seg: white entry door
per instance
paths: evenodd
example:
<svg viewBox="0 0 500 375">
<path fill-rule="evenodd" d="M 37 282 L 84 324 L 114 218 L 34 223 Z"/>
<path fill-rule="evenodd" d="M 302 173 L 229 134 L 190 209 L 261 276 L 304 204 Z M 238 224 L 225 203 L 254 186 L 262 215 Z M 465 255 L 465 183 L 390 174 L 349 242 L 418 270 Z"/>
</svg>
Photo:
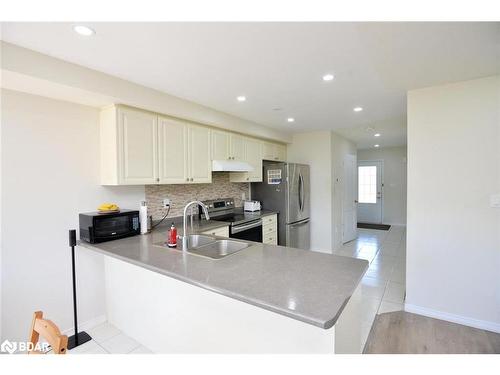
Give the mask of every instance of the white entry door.
<svg viewBox="0 0 500 375">
<path fill-rule="evenodd" d="M 357 238 L 357 192 L 356 175 L 357 159 L 356 155 L 348 154 L 344 156 L 343 166 L 344 178 L 342 204 L 342 243 L 348 242 Z"/>
<path fill-rule="evenodd" d="M 358 222 L 365 223 L 382 223 L 383 181 L 383 161 L 362 161 L 358 163 L 358 211 L 357 209 Z"/>
</svg>

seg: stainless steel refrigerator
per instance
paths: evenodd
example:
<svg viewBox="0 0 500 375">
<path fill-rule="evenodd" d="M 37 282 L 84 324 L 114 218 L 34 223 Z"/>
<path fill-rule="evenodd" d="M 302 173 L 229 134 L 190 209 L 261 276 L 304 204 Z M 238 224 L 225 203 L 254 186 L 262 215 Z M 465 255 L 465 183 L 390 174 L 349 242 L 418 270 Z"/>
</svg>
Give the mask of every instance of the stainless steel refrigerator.
<svg viewBox="0 0 500 375">
<path fill-rule="evenodd" d="M 303 164 L 268 162 L 264 162 L 263 167 L 263 182 L 255 183 L 251 183 L 251 191 L 252 199 L 261 201 L 263 209 L 273 210 L 278 212 L 278 244 L 280 245 L 310 250 L 310 181 L 309 166 Z"/>
</svg>

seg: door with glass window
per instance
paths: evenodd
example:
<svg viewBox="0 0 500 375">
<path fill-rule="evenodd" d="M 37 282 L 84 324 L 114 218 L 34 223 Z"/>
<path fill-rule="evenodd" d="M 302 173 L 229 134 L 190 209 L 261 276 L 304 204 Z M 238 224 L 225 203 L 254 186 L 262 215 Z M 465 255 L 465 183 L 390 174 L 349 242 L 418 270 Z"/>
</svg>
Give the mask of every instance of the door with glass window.
<svg viewBox="0 0 500 375">
<path fill-rule="evenodd" d="M 383 161 L 360 161 L 358 164 L 358 208 L 357 210 L 358 222 L 363 223 L 382 223 L 383 186 Z"/>
</svg>

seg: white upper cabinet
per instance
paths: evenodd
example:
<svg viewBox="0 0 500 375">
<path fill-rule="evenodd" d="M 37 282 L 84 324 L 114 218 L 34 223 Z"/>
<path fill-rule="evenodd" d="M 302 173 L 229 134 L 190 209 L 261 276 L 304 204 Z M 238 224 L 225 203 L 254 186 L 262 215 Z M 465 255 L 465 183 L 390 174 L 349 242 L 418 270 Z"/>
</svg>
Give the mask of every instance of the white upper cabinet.
<svg viewBox="0 0 500 375">
<path fill-rule="evenodd" d="M 188 150 L 189 172 L 189 182 L 194 183 L 210 183 L 212 180 L 211 149 L 210 129 L 205 127 L 193 125 L 189 125 L 188 130 L 188 141 L 189 145 Z"/>
<path fill-rule="evenodd" d="M 262 159 L 266 160 L 279 161 L 286 161 L 286 146 L 284 145 L 268 142 L 263 142 L 262 149 Z"/>
<path fill-rule="evenodd" d="M 101 141 L 101 180 L 104 185 L 135 185 L 154 184 L 158 182 L 157 146 L 157 115 L 148 112 L 125 107 L 108 107 L 101 114 L 101 127 L 100 131 Z"/>
<path fill-rule="evenodd" d="M 242 149 L 242 155 L 240 160 L 244 161 L 251 165 L 255 169 L 250 172 L 232 172 L 230 175 L 230 182 L 262 182 L 262 142 L 256 139 L 242 137 L 243 139 L 242 146 L 240 146 Z"/>
<path fill-rule="evenodd" d="M 262 182 L 262 148 L 261 150 L 262 143 L 255 139 L 246 139 L 246 160 L 254 169 L 253 171 L 248 173 L 250 182 Z"/>
<path fill-rule="evenodd" d="M 280 161 L 286 161 L 286 147 L 285 145 L 277 144 L 275 146 L 275 160 Z"/>
<path fill-rule="evenodd" d="M 188 182 L 188 162 L 187 158 L 188 152 L 188 126 L 183 122 L 159 116 L 158 119 L 158 138 L 159 178 L 159 183 L 164 184 L 175 184 Z"/>
<path fill-rule="evenodd" d="M 262 160 L 286 161 L 286 145 L 264 141 L 223 130 L 212 130 L 208 127 L 197 125 L 181 120 L 121 105 L 114 105 L 101 110 L 100 119 L 101 185 L 185 184 L 192 183 L 210 183 L 212 179 L 212 160 L 226 160 L 245 161 L 254 167 L 253 172 L 230 172 L 230 180 L 234 182 L 262 182 Z"/>
<path fill-rule="evenodd" d="M 245 147 L 246 137 L 236 134 L 230 134 L 230 158 L 231 160 L 235 160 L 244 161 L 245 159 Z"/>
<path fill-rule="evenodd" d="M 212 160 L 229 160 L 231 155 L 230 154 L 230 133 L 222 131 L 216 130 L 212 130 L 211 133 L 212 143 L 211 148 L 212 146 Z"/>
</svg>

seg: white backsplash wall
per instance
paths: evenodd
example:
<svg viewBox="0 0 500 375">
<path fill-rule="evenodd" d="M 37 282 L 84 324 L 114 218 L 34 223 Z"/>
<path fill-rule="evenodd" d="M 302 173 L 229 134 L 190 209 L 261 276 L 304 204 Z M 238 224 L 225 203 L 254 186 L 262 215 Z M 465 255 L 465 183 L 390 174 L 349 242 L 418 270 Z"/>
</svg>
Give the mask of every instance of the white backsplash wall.
<svg viewBox="0 0 500 375">
<path fill-rule="evenodd" d="M 229 181 L 229 172 L 214 172 L 212 176 L 212 184 L 183 184 L 161 185 L 145 185 L 145 194 L 148 207 L 148 214 L 153 216 L 153 219 L 161 219 L 166 212 L 163 206 L 163 200 L 168 197 L 171 202 L 171 208 L 169 217 L 182 216 L 184 207 L 188 203 L 193 200 L 207 200 L 221 198 L 234 198 L 236 207 L 242 207 L 242 194 L 245 194 L 245 199 L 249 199 L 249 183 L 233 183 Z"/>
</svg>

